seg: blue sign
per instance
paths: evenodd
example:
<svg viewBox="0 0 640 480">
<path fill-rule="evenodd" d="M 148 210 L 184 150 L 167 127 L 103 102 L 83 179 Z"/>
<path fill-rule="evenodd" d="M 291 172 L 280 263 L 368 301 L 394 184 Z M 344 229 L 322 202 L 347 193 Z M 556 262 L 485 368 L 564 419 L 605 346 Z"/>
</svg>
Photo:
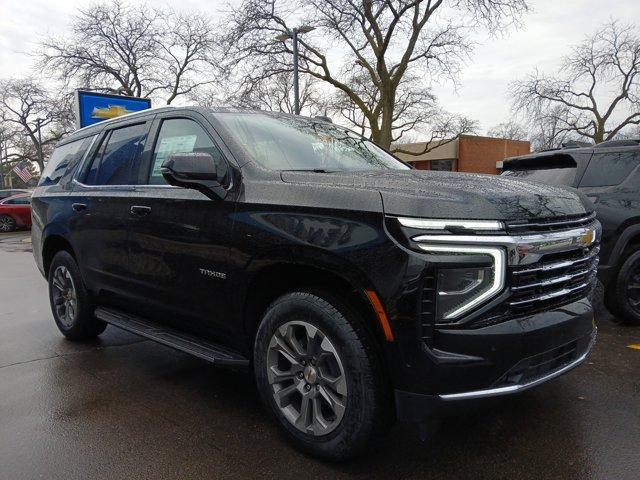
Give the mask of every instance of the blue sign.
<svg viewBox="0 0 640 480">
<path fill-rule="evenodd" d="M 104 120 L 115 118 L 127 114 L 151 108 L 151 100 L 146 98 L 123 96 L 98 93 L 80 90 L 76 90 L 76 114 L 78 127 L 80 128 L 94 124 Z"/>
</svg>

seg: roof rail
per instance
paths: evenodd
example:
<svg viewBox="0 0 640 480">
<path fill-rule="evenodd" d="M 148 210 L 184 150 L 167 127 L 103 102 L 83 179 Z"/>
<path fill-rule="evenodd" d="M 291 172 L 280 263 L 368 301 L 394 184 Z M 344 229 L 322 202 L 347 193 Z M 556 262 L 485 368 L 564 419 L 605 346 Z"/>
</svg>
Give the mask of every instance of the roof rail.
<svg viewBox="0 0 640 480">
<path fill-rule="evenodd" d="M 631 146 L 640 146 L 640 139 L 625 139 L 623 140 L 613 140 L 605 141 L 596 145 L 595 144 L 595 148 L 618 147 Z"/>
</svg>

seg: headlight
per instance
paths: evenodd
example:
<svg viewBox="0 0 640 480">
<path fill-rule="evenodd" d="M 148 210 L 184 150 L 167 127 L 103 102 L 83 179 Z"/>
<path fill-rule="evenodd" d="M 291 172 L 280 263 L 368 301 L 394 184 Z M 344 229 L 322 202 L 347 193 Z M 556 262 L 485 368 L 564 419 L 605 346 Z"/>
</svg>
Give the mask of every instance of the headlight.
<svg viewBox="0 0 640 480">
<path fill-rule="evenodd" d="M 450 268 L 444 267 L 438 268 L 437 277 L 437 295 L 436 314 L 437 322 L 452 322 L 488 300 L 504 289 L 505 280 L 506 257 L 504 249 L 496 247 L 433 245 L 420 245 L 421 249 L 429 253 L 444 255 L 465 256 L 483 258 L 483 265 L 462 265 Z"/>
</svg>

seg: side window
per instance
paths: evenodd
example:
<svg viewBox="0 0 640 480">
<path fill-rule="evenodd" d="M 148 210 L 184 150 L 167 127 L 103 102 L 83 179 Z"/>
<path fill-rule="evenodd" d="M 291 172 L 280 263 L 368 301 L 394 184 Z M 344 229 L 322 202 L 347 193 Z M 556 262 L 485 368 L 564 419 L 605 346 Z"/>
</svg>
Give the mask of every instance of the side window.
<svg viewBox="0 0 640 480">
<path fill-rule="evenodd" d="M 21 197 L 19 198 L 11 199 L 6 201 L 5 204 L 18 205 L 27 205 L 31 204 L 31 198 L 29 197 Z"/>
<path fill-rule="evenodd" d="M 224 164 L 224 160 L 222 154 L 202 127 L 194 121 L 189 119 L 166 119 L 162 123 L 154 149 L 152 160 L 152 166 L 149 179 L 149 184 L 166 184 L 160 170 L 162 164 L 169 155 L 176 153 L 206 152 L 210 154 L 216 163 Z"/>
<path fill-rule="evenodd" d="M 640 158 L 633 153 L 594 153 L 582 179 L 580 183 L 580 187 L 598 187 L 618 185 L 623 182 L 640 163 Z"/>
<path fill-rule="evenodd" d="M 88 185 L 124 185 L 137 183 L 132 179 L 132 166 L 139 158 L 144 147 L 146 124 L 137 124 L 116 129 L 107 134 L 95 156 L 85 176 L 84 183 Z"/>
<path fill-rule="evenodd" d="M 39 183 L 40 186 L 45 186 L 58 184 L 65 173 L 72 171 L 83 156 L 92 141 L 94 137 L 92 136 L 69 143 L 56 148 L 47 163 L 42 173 Z"/>
</svg>

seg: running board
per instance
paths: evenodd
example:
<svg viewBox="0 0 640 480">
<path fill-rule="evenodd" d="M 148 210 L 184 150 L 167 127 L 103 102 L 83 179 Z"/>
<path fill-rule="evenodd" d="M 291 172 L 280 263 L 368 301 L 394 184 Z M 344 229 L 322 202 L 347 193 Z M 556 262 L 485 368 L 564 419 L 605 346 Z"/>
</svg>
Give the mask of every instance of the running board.
<svg viewBox="0 0 640 480">
<path fill-rule="evenodd" d="M 162 344 L 208 361 L 217 365 L 241 368 L 247 368 L 250 361 L 239 353 L 214 343 L 202 340 L 195 337 L 145 319 L 112 309 L 102 307 L 98 307 L 94 313 L 97 318 L 107 323 Z"/>
</svg>

